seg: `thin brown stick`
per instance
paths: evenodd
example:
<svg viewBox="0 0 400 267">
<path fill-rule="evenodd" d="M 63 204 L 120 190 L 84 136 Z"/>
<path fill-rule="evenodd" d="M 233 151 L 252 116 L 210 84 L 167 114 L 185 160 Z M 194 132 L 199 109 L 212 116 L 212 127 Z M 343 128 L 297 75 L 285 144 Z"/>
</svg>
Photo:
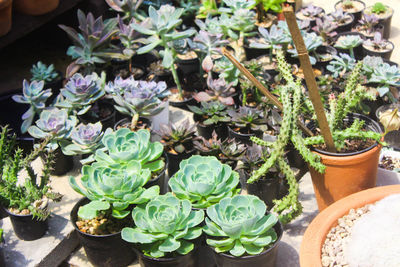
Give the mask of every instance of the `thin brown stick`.
<svg viewBox="0 0 400 267">
<path fill-rule="evenodd" d="M 246 76 L 267 98 L 276 106 L 282 111 L 283 110 L 283 106 L 278 99 L 253 76 L 244 66 L 231 55 L 229 51 L 224 48 L 223 47 L 222 51 L 224 55 L 225 56 L 240 70 L 242 74 Z M 313 134 L 302 122 L 298 120 L 297 123 L 303 132 L 309 136 L 312 136 Z"/>
<path fill-rule="evenodd" d="M 316 114 L 319 126 L 326 145 L 329 152 L 336 152 L 336 150 L 329 125 L 326 116 L 319 92 L 314 73 L 310 61 L 309 56 L 298 26 L 295 15 L 291 6 L 283 6 L 283 12 L 294 42 L 303 71 L 305 79 L 308 89 L 310 98 L 314 107 Z"/>
</svg>

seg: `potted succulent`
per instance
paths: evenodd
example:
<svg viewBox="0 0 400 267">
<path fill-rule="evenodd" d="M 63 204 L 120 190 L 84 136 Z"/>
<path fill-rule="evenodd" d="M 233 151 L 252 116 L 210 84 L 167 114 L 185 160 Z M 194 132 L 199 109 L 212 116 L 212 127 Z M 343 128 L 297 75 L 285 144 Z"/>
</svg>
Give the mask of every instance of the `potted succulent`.
<svg viewBox="0 0 400 267">
<path fill-rule="evenodd" d="M 14 0 L 14 6 L 15 10 L 21 13 L 28 15 L 42 15 L 51 12 L 57 8 L 59 4 L 59 0 L 43 0 L 32 2 L 34 1 L 28 0 Z"/>
<path fill-rule="evenodd" d="M 129 216 L 133 205 L 146 203 L 159 194 L 159 187 L 156 185 L 146 189 L 144 187 L 151 177 L 151 170 L 145 166 L 142 161 L 146 158 L 134 157 L 128 157 L 118 158 L 121 160 L 106 161 L 105 154 L 101 155 L 99 149 L 96 153 L 96 162 L 82 167 L 81 187 L 78 183 L 75 178 L 71 176 L 69 180 L 71 187 L 77 192 L 86 197 L 80 200 L 74 207 L 71 212 L 71 221 L 78 234 L 79 239 L 85 250 L 89 261 L 96 265 L 104 265 L 105 261 L 109 266 L 125 266 L 131 263 L 135 258 L 135 256 L 128 244 L 121 239 L 121 229 L 131 224 Z M 113 134 L 104 136 L 103 141 L 116 146 Z M 108 157 L 122 157 L 124 152 L 120 151 L 110 151 Z M 122 129 L 115 133 L 119 135 L 126 130 L 133 134 L 127 129 Z M 115 150 L 119 147 L 113 147 Z"/>
<path fill-rule="evenodd" d="M 261 199 L 266 205 L 269 211 L 273 206 L 273 200 L 278 199 L 281 185 L 283 180 L 282 174 L 279 170 L 279 166 L 274 166 L 270 168 L 266 174 L 265 174 L 259 179 L 253 183 L 247 185 L 247 180 L 249 179 L 253 172 L 260 168 L 261 166 L 267 159 L 269 157 L 267 149 L 258 145 L 254 144 L 247 147 L 246 151 L 240 159 L 240 163 L 237 167 L 241 176 L 243 184 L 246 184 L 247 192 L 252 195 L 254 195 Z"/>
<path fill-rule="evenodd" d="M 136 51 L 139 54 L 143 54 L 151 51 L 158 46 L 161 46 L 163 50 L 159 52 L 163 54 L 162 63 L 163 67 L 170 70 L 177 88 L 176 90 L 171 90 L 172 94 L 170 98 L 171 104 L 174 102 L 181 102 L 189 99 L 188 95 L 183 92 L 177 72 L 174 65 L 177 56 L 177 52 L 173 45 L 168 44 L 173 41 L 175 42 L 189 37 L 195 34 L 195 30 L 189 29 L 179 32 L 175 30 L 182 22 L 181 16 L 184 10 L 182 8 L 178 8 L 168 5 L 163 5 L 157 10 L 151 5 L 148 10 L 149 19 L 140 24 L 131 24 L 136 31 L 149 36 L 145 41 L 145 45 Z"/>
<path fill-rule="evenodd" d="M 32 75 L 31 81 L 43 81 L 45 82 L 44 87 L 52 89 L 53 95 L 54 96 L 58 95 L 59 91 L 63 86 L 63 77 L 61 72 L 55 69 L 53 63 L 48 66 L 40 61 L 37 62 L 37 63 L 33 65 L 30 71 Z"/>
<path fill-rule="evenodd" d="M 139 205 L 133 209 L 132 216 L 134 223 L 134 228 L 126 227 L 123 229 L 121 235 L 123 240 L 136 244 L 135 250 L 138 251 L 140 266 L 148 267 L 153 266 L 193 266 L 195 262 L 195 253 L 198 242 L 195 241 L 202 235 L 202 229 L 200 226 L 204 219 L 204 210 L 192 210 L 190 201 L 186 199 L 179 199 L 170 193 L 156 197 L 146 204 Z"/>
<path fill-rule="evenodd" d="M 110 19 L 103 21 L 102 16 L 95 19 L 92 13 L 88 13 L 87 17 L 81 10 L 77 10 L 77 15 L 79 23 L 79 28 L 81 32 L 78 32 L 73 28 L 63 25 L 58 26 L 65 31 L 73 42 L 73 45 L 68 48 L 67 55 L 71 56 L 74 61 L 67 67 L 67 78 L 79 70 L 85 75 L 94 73 L 98 67 L 103 65 L 109 61 L 111 57 L 110 52 L 114 52 L 110 45 L 112 37 L 116 35 L 118 31 L 117 26 L 118 21 L 114 19 Z"/>
<path fill-rule="evenodd" d="M 316 20 L 317 18 L 321 18 L 325 13 L 324 9 L 320 7 L 319 7 L 311 4 L 307 6 L 302 8 L 296 12 L 296 18 L 301 21 L 305 20 L 309 20 L 310 22 L 310 26 L 312 27 L 316 25 Z"/>
<path fill-rule="evenodd" d="M 104 133 L 102 130 L 102 126 L 100 121 L 94 124 L 90 123 L 86 124 L 81 123 L 74 127 L 68 139 L 60 141 L 60 144 L 63 154 L 71 156 L 78 155 L 82 155 L 82 159 L 80 162 L 85 165 L 94 161 L 94 154 L 96 150 L 102 147 L 101 140 L 105 132 L 106 134 L 112 129 L 108 128 Z"/>
<path fill-rule="evenodd" d="M 239 174 L 231 169 L 231 167 L 218 161 L 216 157 L 212 156 L 206 156 L 194 155 L 189 158 L 182 161 L 180 165 L 180 169 L 169 180 L 168 184 L 173 194 L 180 199 L 188 199 L 192 204 L 193 208 L 203 209 L 219 202 L 223 198 L 233 196 L 239 193 Z"/>
<path fill-rule="evenodd" d="M 10 218 L 14 231 L 18 238 L 29 241 L 37 239 L 43 236 L 46 232 L 48 228 L 47 223 L 47 219 L 50 215 L 49 205 L 49 200 L 60 201 L 62 196 L 58 193 L 52 192 L 50 185 L 50 172 L 52 163 L 54 156 L 51 152 L 46 154 L 41 176 L 33 170 L 31 164 L 45 149 L 46 145 L 49 141 L 48 137 L 27 156 L 22 156 L 22 150 L 14 147 L 16 140 L 15 135 L 10 135 L 10 130 L 6 127 L 2 127 L 0 138 L 0 167 L 2 171 L 0 179 L 0 201 L 6 212 Z M 27 172 L 23 175 L 21 171 Z"/>
<path fill-rule="evenodd" d="M 316 33 L 312 32 L 313 33 L 307 33 L 303 36 L 306 47 L 307 50 L 310 56 L 310 61 L 312 65 L 316 64 L 318 60 L 319 61 L 328 61 L 333 58 L 331 57 L 333 56 L 327 56 L 326 53 L 319 55 L 317 52 L 318 48 L 323 45 L 323 41 L 322 37 L 318 36 Z M 290 54 L 292 58 L 298 58 L 298 54 L 296 49 L 292 48 L 294 49 L 288 49 L 288 53 Z M 324 54 L 327 58 L 321 58 Z M 296 63 L 298 62 L 296 59 Z M 289 61 L 291 61 L 290 58 Z"/>
<path fill-rule="evenodd" d="M 357 60 L 361 60 L 363 57 L 363 50 L 362 46 L 364 39 L 363 41 L 363 37 L 360 33 L 352 32 L 344 32 L 337 35 L 334 47 L 337 48 L 339 53 L 347 53 L 353 58 Z"/>
<path fill-rule="evenodd" d="M 203 92 L 199 92 L 194 94 L 194 99 L 199 102 L 218 101 L 225 105 L 231 106 L 235 104 L 234 99 L 235 95 L 237 95 L 235 88 L 232 87 L 233 83 L 227 83 L 224 78 L 212 79 L 212 75 L 208 75 L 207 79 L 207 83 L 208 89 Z"/>
<path fill-rule="evenodd" d="M 213 156 L 206 156 L 194 155 L 189 158 L 182 161 L 180 165 L 180 169 L 176 172 L 174 176 L 170 178 L 168 184 L 173 194 L 180 199 L 187 199 L 192 203 L 192 207 L 196 209 L 204 209 L 217 203 L 225 197 L 230 197 L 236 195 L 240 192 L 239 183 L 239 174 L 230 167 L 229 165 L 223 164 Z M 202 239 L 197 255 L 197 261 L 203 266 L 214 266 L 215 264 L 211 254 L 206 248 L 205 241 Z"/>
<path fill-rule="evenodd" d="M 398 98 L 398 88 L 400 85 L 400 70 L 398 67 L 389 65 L 388 63 L 382 63 L 375 67 L 370 75 L 367 80 L 367 84 L 372 87 L 375 87 L 377 95 L 386 102 L 390 102 L 395 103 Z M 374 110 L 371 112 L 375 112 Z"/>
<path fill-rule="evenodd" d="M 126 128 L 122 128 L 116 131 L 108 133 L 104 135 L 102 141 L 104 148 L 97 150 L 95 156 L 95 160 L 98 161 L 104 162 L 111 165 L 116 164 L 120 164 L 125 165 L 128 160 L 138 160 L 144 169 L 150 169 L 151 173 L 151 179 L 145 186 L 146 188 L 155 185 L 159 185 L 161 192 L 164 192 L 164 185 L 165 171 L 168 166 L 168 159 L 165 153 L 163 153 L 163 145 L 159 142 L 150 142 L 150 132 L 143 129 L 133 132 Z"/>
<path fill-rule="evenodd" d="M 107 93 L 111 95 L 115 103 L 114 108 L 122 114 L 132 117 L 131 120 L 126 118 L 121 120 L 116 123 L 115 130 L 119 127 L 128 127 L 133 131 L 142 128 L 146 128 L 146 125 L 138 124 L 139 118 L 142 123 L 144 118 L 151 118 L 155 124 L 154 130 L 158 130 L 160 123 L 168 123 L 168 101 L 162 101 L 166 100 L 169 93 L 165 82 L 157 82 L 137 81 L 131 75 L 128 79 L 122 79 L 121 77 L 117 77 L 114 82 L 109 82 L 106 87 Z M 147 128 L 151 127 L 147 124 Z"/>
<path fill-rule="evenodd" d="M 1 17 L 0 26 L 0 36 L 6 35 L 11 29 L 12 21 L 12 0 L 1 0 L 0 3 L 0 19 Z"/>
<path fill-rule="evenodd" d="M 316 25 L 311 29 L 315 32 L 323 39 L 324 43 L 325 43 L 329 45 L 333 43 L 333 40 L 337 33 L 335 30 L 337 29 L 337 25 L 334 23 L 332 18 L 328 16 L 324 16 L 321 18 L 317 18 L 316 21 Z"/>
<path fill-rule="evenodd" d="M 344 12 L 343 10 L 339 9 L 337 9 L 337 10 L 327 15 L 327 16 L 331 18 L 333 22 L 337 25 L 337 29 L 336 30 L 338 33 L 351 31 L 354 20 L 354 16 L 350 13 Z"/>
<path fill-rule="evenodd" d="M 193 117 L 194 121 L 197 123 L 196 128 L 197 126 L 198 135 L 208 139 L 211 138 L 212 132 L 215 130 L 220 139 L 225 139 L 228 135 L 226 123 L 229 122 L 228 112 L 227 114 L 228 107 L 220 102 L 218 101 L 212 101 L 210 102 L 201 102 L 201 107 L 193 106 L 189 106 L 190 111 L 194 112 Z"/>
<path fill-rule="evenodd" d="M 391 24 L 391 20 L 394 12 L 393 8 L 390 7 L 380 2 L 376 2 L 373 6 L 370 6 L 366 8 L 363 12 L 363 14 L 365 14 L 369 15 L 373 14 L 379 18 L 379 23 L 383 26 L 384 30 L 383 34 L 383 38 L 388 39 L 390 38 Z"/>
<path fill-rule="evenodd" d="M 218 160 L 225 164 L 228 164 L 232 169 L 236 168 L 238 162 L 245 151 L 247 147 L 243 144 L 238 143 L 233 139 L 228 138 L 224 140 L 218 139 L 217 135 L 214 130 L 210 139 L 205 138 L 200 136 L 199 139 L 194 141 L 194 146 L 201 156 L 217 156 Z"/>
<path fill-rule="evenodd" d="M 35 125 L 30 126 L 28 129 L 29 134 L 34 138 L 42 140 L 48 138 L 50 139 L 46 146 L 48 150 L 55 153 L 55 160 L 52 164 L 51 174 L 56 175 L 63 175 L 72 169 L 73 165 L 73 160 L 72 156 L 66 156 L 61 151 L 60 142 L 69 138 L 72 131 L 77 123 L 77 119 L 74 115 L 69 115 L 67 109 L 59 109 L 55 107 L 49 107 L 42 111 L 39 118 L 35 123 Z"/>
<path fill-rule="evenodd" d="M 255 41 L 249 40 L 249 47 L 252 48 L 258 49 L 261 51 L 260 54 L 267 54 L 268 52 L 269 58 L 269 64 L 272 65 L 270 69 L 274 69 L 275 64 L 273 64 L 273 51 L 276 49 L 286 47 L 290 42 L 290 37 L 285 33 L 283 29 L 273 24 L 269 30 L 268 30 L 259 26 L 258 30 L 261 38 Z M 257 54 L 255 56 L 247 57 L 248 60 L 255 58 L 259 55 Z"/>
<path fill-rule="evenodd" d="M 375 115 L 378 120 L 384 126 L 388 124 L 388 120 L 391 120 L 396 112 L 398 113 L 400 106 L 398 103 L 394 103 L 390 104 L 386 104 L 381 106 L 376 110 Z M 393 148 L 397 150 L 399 149 L 399 133 L 398 129 L 393 128 L 395 129 L 390 129 L 384 136 L 384 142 L 385 140 L 387 146 L 391 148 Z M 399 116 L 399 114 L 396 115 Z"/>
<path fill-rule="evenodd" d="M 344 12 L 352 14 L 354 17 L 354 22 L 358 21 L 361 19 L 362 15 L 362 13 L 365 8 L 366 7 L 364 2 L 360 0 L 341 0 L 335 4 L 335 10 L 343 10 Z"/>
<path fill-rule="evenodd" d="M 229 137 L 234 138 L 239 141 L 245 144 L 251 144 L 250 137 L 255 136 L 262 137 L 264 132 L 271 131 L 268 118 L 265 117 L 262 111 L 254 108 L 244 107 L 239 107 L 238 111 L 230 110 L 228 112 L 231 122 L 228 128 Z"/>
<path fill-rule="evenodd" d="M 363 42 L 364 55 L 375 56 L 379 56 L 385 59 L 390 60 L 391 55 L 394 49 L 394 45 L 391 41 L 383 39 L 381 33 L 377 32 L 375 32 L 373 40 L 369 39 Z"/>
<path fill-rule="evenodd" d="M 369 39 L 373 38 L 375 33 L 378 32 L 383 33 L 383 27 L 380 23 L 379 25 L 379 21 L 378 17 L 373 14 L 369 15 L 368 14 L 364 14 L 362 19 L 358 21 L 358 25 L 357 23 L 353 30 L 354 31 L 361 33 L 365 37 Z"/>
<path fill-rule="evenodd" d="M 60 90 L 60 93 L 56 100 L 55 107 L 64 108 L 70 110 L 74 115 L 78 116 L 79 120 L 84 123 L 93 123 L 101 121 L 104 129 L 112 127 L 115 121 L 115 111 L 112 106 L 112 105 L 101 99 L 105 94 L 104 85 L 105 87 L 105 77 L 104 72 L 100 78 L 96 73 L 84 76 L 79 73 L 76 73 L 69 79 L 65 85 L 65 87 Z"/>
<path fill-rule="evenodd" d="M 400 167 L 400 152 L 395 150 L 387 149 L 382 149 L 379 162 L 377 186 L 389 185 L 394 184 L 400 184 L 400 173 L 399 175 Z"/>
<path fill-rule="evenodd" d="M 161 138 L 160 142 L 164 145 L 165 150 L 169 160 L 168 169 L 168 175 L 171 177 L 178 171 L 180 162 L 184 159 L 186 159 L 193 155 L 195 151 L 194 148 L 194 143 L 198 138 L 195 134 L 195 124 L 191 125 L 188 119 L 187 119 L 178 125 L 174 124 L 165 125 L 161 125 L 159 131 L 156 132 Z"/>
<path fill-rule="evenodd" d="M 354 68 L 356 64 L 356 60 L 348 55 L 349 54 L 341 53 L 337 56 L 334 56 L 333 59 L 326 68 L 332 76 L 334 85 L 338 88 L 342 88 L 348 75 L 353 68 L 354 70 Z"/>
<path fill-rule="evenodd" d="M 238 195 L 236 196 L 223 198 L 219 203 L 207 208 L 206 224 L 203 229 L 207 236 L 206 242 L 213 252 L 217 265 L 223 267 L 256 266 L 275 266 L 276 257 L 280 239 L 283 233 L 282 226 L 276 216 L 268 212 L 264 203 L 255 196 L 249 195 Z"/>
</svg>

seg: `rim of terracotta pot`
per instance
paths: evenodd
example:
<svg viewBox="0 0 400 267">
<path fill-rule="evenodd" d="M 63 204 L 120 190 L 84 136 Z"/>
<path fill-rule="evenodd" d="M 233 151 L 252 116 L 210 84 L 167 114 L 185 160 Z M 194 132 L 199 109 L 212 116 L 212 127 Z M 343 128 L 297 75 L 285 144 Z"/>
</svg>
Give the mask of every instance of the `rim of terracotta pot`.
<svg viewBox="0 0 400 267">
<path fill-rule="evenodd" d="M 400 185 L 391 185 L 387 186 L 383 186 L 365 190 L 346 197 L 334 203 L 325 209 L 316 216 L 307 228 L 302 240 L 300 248 L 300 267 L 322 267 L 321 260 L 321 249 L 327 235 L 331 228 L 337 225 L 337 220 L 347 214 L 351 208 L 356 209 L 380 200 L 383 198 L 392 194 L 400 193 Z"/>
</svg>

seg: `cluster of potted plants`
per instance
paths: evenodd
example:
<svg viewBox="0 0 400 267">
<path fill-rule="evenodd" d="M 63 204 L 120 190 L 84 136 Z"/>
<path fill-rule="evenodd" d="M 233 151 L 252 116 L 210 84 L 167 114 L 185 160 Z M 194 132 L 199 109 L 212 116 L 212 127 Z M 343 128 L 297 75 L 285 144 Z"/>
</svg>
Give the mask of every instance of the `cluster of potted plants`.
<svg viewBox="0 0 400 267">
<path fill-rule="evenodd" d="M 280 4 L 273 1 L 224 0 L 219 4 L 212 0 L 200 2 L 189 0 L 157 4 L 131 0 L 122 1 L 106 0 L 117 16 L 106 20 L 78 11 L 79 30 L 60 24 L 73 42 L 66 53 L 73 59 L 64 76 L 52 66 L 38 62 L 32 69 L 32 78 L 23 82 L 22 94 L 13 96 L 13 100 L 27 108 L 22 117 L 21 132 L 30 134 L 40 146 L 14 152 L 9 131 L 5 127 L 0 140 L 1 188 L 0 198 L 8 213 L 24 213 L 44 220 L 49 214 L 46 204 L 48 199 L 60 199 L 48 186 L 50 173 L 57 175 L 66 174 L 73 166 L 72 156 L 80 156 L 82 178 L 70 177 L 69 182 L 73 189 L 84 196 L 71 211 L 71 219 L 90 262 L 102 266 L 125 266 L 138 256 L 141 266 L 167 265 L 192 266 L 201 262 L 206 266 L 273 265 L 279 240 L 283 231 L 281 224 L 288 224 L 303 211 L 298 196 L 300 191 L 293 167 L 310 170 L 318 205 L 321 211 L 334 202 L 353 193 L 375 186 L 380 151 L 388 132 L 398 129 L 399 114 L 394 107 L 383 112 L 378 106 L 398 101 L 400 71 L 396 63 L 389 61 L 390 55 L 378 52 L 390 45 L 383 20 L 391 9 L 379 3 L 367 9 L 361 1 L 350 0 L 337 3 L 335 12 L 326 15 L 322 7 L 310 6 L 299 9 L 295 15 L 284 8 L 287 21 L 276 21 L 269 10 L 282 11 Z M 169 104 L 192 112 L 194 125 L 187 120 L 177 125 L 169 124 Z M 38 156 L 42 157 L 44 164 L 43 176 L 38 184 L 29 164 Z M 15 186 L 20 169 L 26 169 L 29 179 L 21 186 Z M 309 57 L 297 51 L 298 45 L 302 40 Z M 320 96 L 312 97 L 316 85 L 320 87 Z M 381 125 L 373 120 L 379 118 L 385 129 L 383 134 Z M 250 195 L 239 195 L 245 189 Z"/>
</svg>

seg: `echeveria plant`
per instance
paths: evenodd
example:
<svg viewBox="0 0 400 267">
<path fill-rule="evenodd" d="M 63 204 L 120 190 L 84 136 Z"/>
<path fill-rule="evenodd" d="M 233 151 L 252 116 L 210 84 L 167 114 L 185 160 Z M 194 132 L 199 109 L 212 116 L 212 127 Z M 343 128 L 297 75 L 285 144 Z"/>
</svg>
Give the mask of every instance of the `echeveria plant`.
<svg viewBox="0 0 400 267">
<path fill-rule="evenodd" d="M 99 162 L 104 162 L 110 166 L 119 165 L 123 166 L 128 165 L 132 161 L 139 161 L 144 169 L 149 169 L 153 172 L 156 172 L 162 169 L 166 165 L 161 158 L 160 158 L 163 152 L 163 145 L 159 142 L 150 142 L 150 131 L 142 129 L 136 132 L 133 132 L 126 128 L 121 128 L 119 130 L 105 134 L 102 140 L 105 149 L 96 151 L 95 159 Z"/>
<path fill-rule="evenodd" d="M 400 87 L 400 69 L 394 65 L 392 66 L 387 63 L 384 63 L 375 68 L 368 82 L 375 83 L 379 84 L 377 89 L 380 97 L 387 95 L 391 102 L 398 102 L 391 92 L 390 87 Z"/>
<path fill-rule="evenodd" d="M 259 254 L 274 243 L 279 238 L 273 227 L 278 222 L 278 218 L 274 215 L 270 213 L 266 215 L 266 207 L 265 203 L 255 196 L 251 195 L 237 195 L 237 196 L 225 198 L 215 205 L 207 208 L 206 226 L 203 229 L 208 236 L 206 240 L 207 244 L 212 247 L 218 253 L 228 252 L 235 257 L 240 257 L 246 253 L 250 255 L 255 255 Z"/>
<path fill-rule="evenodd" d="M 229 118 L 227 112 L 227 106 L 218 101 L 213 101 L 209 102 L 201 102 L 201 107 L 193 106 L 189 106 L 189 109 L 194 113 L 201 116 L 201 122 L 205 125 L 210 125 L 219 123 L 224 122 L 229 122 Z"/>
<path fill-rule="evenodd" d="M 31 81 L 38 81 L 51 82 L 56 79 L 59 75 L 55 69 L 53 63 L 48 66 L 40 61 L 37 62 L 37 63 L 33 65 L 30 71 L 31 71 L 32 77 Z"/>
<path fill-rule="evenodd" d="M 338 77 L 342 78 L 354 68 L 356 64 L 356 60 L 348 55 L 349 54 L 340 53 L 339 56 L 333 56 L 333 60 L 331 61 L 327 67 L 327 70 L 331 72 L 334 78 L 338 78 Z"/>
<path fill-rule="evenodd" d="M 71 131 L 70 140 L 60 143 L 62 150 L 65 155 L 77 155 L 90 154 L 89 157 L 81 160 L 81 163 L 84 164 L 94 161 L 94 152 L 98 149 L 103 146 L 101 140 L 104 134 L 102 130 L 102 125 L 100 121 L 94 124 L 90 123 L 86 124 L 81 123 L 78 125 Z M 111 129 L 106 129 L 107 134 Z"/>
<path fill-rule="evenodd" d="M 148 12 L 149 18 L 141 24 L 130 24 L 136 31 L 149 36 L 145 41 L 146 45 L 137 50 L 138 54 L 148 53 L 158 46 L 164 47 L 160 54 L 164 57 L 162 63 L 164 68 L 170 69 L 173 75 L 174 80 L 178 88 L 180 96 L 183 97 L 181 85 L 175 68 L 174 63 L 177 54 L 171 43 L 178 40 L 187 38 L 195 34 L 195 29 L 189 29 L 179 32 L 175 29 L 182 23 L 181 16 L 184 10 L 180 8 L 175 9 L 175 7 L 168 5 L 163 5 L 157 10 L 152 6 L 150 6 Z"/>
<path fill-rule="evenodd" d="M 268 128 L 268 118 L 264 117 L 263 112 L 255 108 L 245 107 L 239 107 L 238 111 L 230 110 L 229 109 L 228 113 L 231 118 L 232 125 L 235 127 L 238 127 L 243 130 L 258 131 L 266 131 Z"/>
<path fill-rule="evenodd" d="M 100 78 L 96 73 L 84 76 L 79 73 L 75 73 L 69 80 L 66 84 L 60 91 L 62 97 L 60 101 L 56 104 L 59 107 L 70 109 L 75 113 L 79 115 L 85 114 L 91 108 L 93 103 L 99 99 L 105 94 L 104 87 L 104 81 L 105 77 Z"/>
<path fill-rule="evenodd" d="M 350 56 L 353 58 L 355 58 L 354 53 L 354 48 L 355 48 L 359 46 L 363 43 L 363 39 L 358 35 L 347 35 L 339 37 L 334 46 L 334 47 L 342 49 L 346 49 L 350 51 Z"/>
<path fill-rule="evenodd" d="M 22 115 L 23 122 L 21 126 L 21 132 L 26 133 L 28 129 L 32 124 L 35 115 L 39 115 L 45 107 L 45 103 L 48 98 L 52 95 L 51 89 L 43 90 L 44 85 L 44 81 L 32 81 L 30 84 L 27 80 L 23 80 L 23 95 L 13 95 L 12 98 L 15 102 L 25 104 L 29 104 L 30 106 L 28 110 Z"/>
<path fill-rule="evenodd" d="M 314 19 L 319 16 L 322 15 L 323 11 L 323 9 L 321 7 L 315 6 L 311 4 L 305 7 L 306 8 L 301 9 L 301 13 L 306 17 L 309 19 Z"/>
<path fill-rule="evenodd" d="M 219 101 L 226 105 L 234 105 L 234 100 L 232 96 L 236 93 L 236 90 L 232 87 L 234 83 L 227 83 L 224 78 L 214 79 L 213 80 L 211 75 L 208 75 L 207 81 L 208 89 L 210 89 L 202 92 L 199 92 L 194 95 L 194 97 L 198 102 Z"/>
<path fill-rule="evenodd" d="M 58 26 L 65 31 L 70 37 L 74 44 L 68 48 L 67 54 L 76 60 L 76 64 L 86 66 L 89 73 L 94 70 L 94 63 L 105 63 L 109 56 L 106 52 L 109 52 L 109 46 L 111 39 L 118 31 L 116 27 L 117 20 L 113 19 L 109 19 L 103 22 L 102 16 L 95 19 L 92 13 L 88 13 L 87 17 L 81 10 L 78 10 L 77 14 L 80 32 L 78 32 L 73 28 L 63 25 Z"/>
<path fill-rule="evenodd" d="M 308 51 L 311 64 L 316 64 L 318 57 L 318 53 L 317 55 L 316 50 L 319 46 L 323 45 L 323 39 L 322 37 L 317 35 L 317 34 L 313 32 L 311 33 L 305 33 L 303 37 L 304 38 L 304 42 L 307 50 Z M 291 56 L 294 57 L 298 57 L 298 53 L 296 49 L 289 49 L 288 52 L 293 55 Z"/>
<path fill-rule="evenodd" d="M 77 122 L 77 118 L 74 116 L 68 115 L 68 111 L 64 109 L 60 109 L 54 107 L 48 108 L 42 111 L 39 119 L 35 122 L 36 124 L 29 127 L 28 131 L 30 135 L 36 138 L 41 139 L 50 138 L 50 141 L 47 146 L 51 150 L 55 150 L 58 146 L 58 141 L 64 140 L 69 138 L 70 134 Z"/>
<path fill-rule="evenodd" d="M 389 50 L 393 47 L 391 47 L 391 43 L 389 41 L 382 38 L 382 34 L 379 32 L 375 32 L 373 39 L 367 39 L 363 44 L 364 46 L 368 46 L 372 48 L 373 48 L 373 50 L 381 51 L 384 50 Z"/>
<path fill-rule="evenodd" d="M 129 205 L 134 204 L 139 204 L 147 202 L 159 194 L 159 186 L 153 186 L 147 189 L 142 187 L 151 179 L 151 173 L 149 169 L 143 169 L 139 161 L 133 160 L 127 164 L 123 165 L 110 165 L 105 162 L 97 162 L 82 167 L 82 175 L 81 182 L 82 186 L 79 186 L 74 176 L 70 176 L 69 181 L 72 188 L 77 192 L 87 197 L 91 202 L 79 208 L 78 212 L 78 216 L 82 219 L 88 220 L 97 217 L 101 211 L 105 211 L 111 209 L 113 218 L 121 219 L 127 216 L 130 212 Z"/>
<path fill-rule="evenodd" d="M 131 228 L 127 227 L 122 230 L 121 235 L 125 241 L 137 244 L 139 248 L 145 255 L 156 258 L 165 257 L 176 255 L 186 255 L 194 249 L 194 244 L 190 241 L 199 237 L 202 233 L 202 228 L 198 226 L 204 219 L 204 211 L 200 210 L 196 211 L 192 210 L 191 202 L 187 200 L 181 200 L 170 193 L 158 196 L 145 205 L 141 205 L 134 208 L 132 215 L 135 224 L 135 228 Z"/>
<path fill-rule="evenodd" d="M 168 182 L 172 192 L 179 198 L 189 200 L 195 208 L 206 208 L 218 202 L 225 197 L 230 197 L 237 194 L 241 190 L 237 188 L 239 181 L 239 174 L 231 169 L 230 165 L 222 164 L 215 156 L 204 156 L 194 155 L 180 163 L 180 169 Z"/>
</svg>

